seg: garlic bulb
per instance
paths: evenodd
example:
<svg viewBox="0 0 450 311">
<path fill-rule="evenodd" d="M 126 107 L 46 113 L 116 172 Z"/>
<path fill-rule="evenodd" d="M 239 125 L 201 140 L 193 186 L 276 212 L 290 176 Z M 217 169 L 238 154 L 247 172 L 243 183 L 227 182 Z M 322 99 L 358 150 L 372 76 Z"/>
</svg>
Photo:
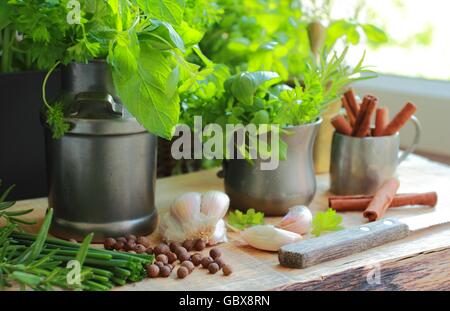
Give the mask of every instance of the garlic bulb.
<svg viewBox="0 0 450 311">
<path fill-rule="evenodd" d="M 224 217 L 228 209 L 230 202 L 229 196 L 222 192 L 218 191 L 211 191 L 204 193 L 201 197 L 201 212 L 207 216 L 211 216 L 218 220 Z"/>
<path fill-rule="evenodd" d="M 177 197 L 169 208 L 160 208 L 158 211 L 160 216 L 159 227 L 159 232 L 162 238 L 167 242 L 183 242 L 187 240 L 203 239 L 208 245 L 213 245 L 227 240 L 225 223 L 221 218 L 226 214 L 230 200 L 226 194 L 218 191 L 212 191 L 202 194 L 195 192 L 189 192 Z"/>
<path fill-rule="evenodd" d="M 302 239 L 301 235 L 292 232 L 277 228 L 271 225 L 257 225 L 241 231 L 240 235 L 244 241 L 248 243 L 251 246 L 258 249 L 270 251 L 277 251 L 284 245 L 296 242 Z"/>
<path fill-rule="evenodd" d="M 308 233 L 311 226 L 312 220 L 312 215 L 309 209 L 305 206 L 301 205 L 297 205 L 290 208 L 287 214 L 283 218 L 276 226 L 277 227 L 289 231 L 303 235 L 304 234 Z"/>
<path fill-rule="evenodd" d="M 201 198 L 201 194 L 196 192 L 188 192 L 178 197 L 173 203 L 170 208 L 171 215 L 175 218 L 180 222 L 188 221 L 194 218 L 198 214 L 200 213 Z"/>
</svg>

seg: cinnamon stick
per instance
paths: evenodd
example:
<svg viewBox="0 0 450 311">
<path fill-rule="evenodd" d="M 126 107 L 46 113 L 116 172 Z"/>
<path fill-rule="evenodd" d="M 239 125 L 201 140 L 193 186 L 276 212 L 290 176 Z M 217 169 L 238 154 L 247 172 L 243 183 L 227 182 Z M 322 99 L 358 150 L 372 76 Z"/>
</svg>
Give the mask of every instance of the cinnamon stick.
<svg viewBox="0 0 450 311">
<path fill-rule="evenodd" d="M 349 103 L 345 96 L 342 96 L 341 101 L 342 102 L 344 107 L 346 111 L 346 114 L 350 123 L 351 126 L 353 127 L 355 123 L 356 119 L 356 116 Z"/>
<path fill-rule="evenodd" d="M 342 115 L 338 115 L 333 118 L 332 118 L 331 122 L 334 127 L 338 133 L 342 133 L 341 134 L 350 136 L 352 133 L 352 129 L 348 122 L 346 120 Z"/>
<path fill-rule="evenodd" d="M 408 102 L 402 109 L 392 120 L 386 127 L 383 132 L 382 136 L 388 136 L 393 135 L 398 132 L 403 125 L 410 119 L 412 115 L 416 112 L 417 108 L 413 103 Z"/>
<path fill-rule="evenodd" d="M 364 217 L 368 218 L 369 221 L 375 221 L 383 217 L 387 209 L 391 203 L 400 185 L 399 179 L 393 178 L 387 181 L 378 189 L 373 198 L 366 209 L 363 214 Z"/>
<path fill-rule="evenodd" d="M 358 120 L 360 120 L 359 124 L 354 127 L 352 132 L 353 136 L 359 137 L 363 137 L 367 136 L 368 132 L 370 132 L 371 119 L 372 115 L 376 108 L 377 104 L 377 100 L 375 97 L 371 96 L 367 96 L 366 103 L 367 101 L 366 106 L 363 115 L 362 111 L 358 117 Z"/>
<path fill-rule="evenodd" d="M 344 93 L 344 97 L 345 97 L 355 117 L 359 114 L 359 105 L 357 104 L 355 95 L 352 89 L 350 89 Z"/>
<path fill-rule="evenodd" d="M 355 124 L 353 125 L 353 129 L 352 136 L 354 136 L 356 132 L 356 131 L 360 126 L 362 122 L 366 112 L 368 103 L 370 100 L 370 95 L 366 95 L 363 99 L 362 104 L 361 102 L 360 108 L 358 114 L 356 118 Z"/>
<path fill-rule="evenodd" d="M 388 109 L 386 108 L 378 108 L 376 112 L 376 115 L 375 128 L 373 132 L 373 136 L 382 136 L 384 130 L 387 126 L 389 122 Z"/>
<path fill-rule="evenodd" d="M 329 207 L 337 211 L 362 211 L 366 209 L 373 198 L 373 196 L 367 195 L 358 195 L 354 196 L 329 196 Z M 392 201 L 389 206 L 389 208 L 397 207 L 410 206 L 428 206 L 432 207 L 436 206 L 437 202 L 437 192 L 427 192 L 425 193 L 413 193 L 399 194 L 395 195 Z"/>
</svg>

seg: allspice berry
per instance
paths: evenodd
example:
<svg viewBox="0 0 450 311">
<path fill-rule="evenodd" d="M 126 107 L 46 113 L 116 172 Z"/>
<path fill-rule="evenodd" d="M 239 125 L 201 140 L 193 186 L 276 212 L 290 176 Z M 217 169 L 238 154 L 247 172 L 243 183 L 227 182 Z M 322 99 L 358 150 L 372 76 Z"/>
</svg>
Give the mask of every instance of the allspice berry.
<svg viewBox="0 0 450 311">
<path fill-rule="evenodd" d="M 152 265 L 147 265 L 146 268 L 147 273 L 150 278 L 154 278 L 158 276 L 159 276 L 160 270 L 160 268 L 155 264 L 150 264 Z"/>
<path fill-rule="evenodd" d="M 223 266 L 222 271 L 223 269 L 223 274 L 224 276 L 228 276 L 228 275 L 232 274 L 233 271 L 230 265 L 227 264 Z"/>
<path fill-rule="evenodd" d="M 221 251 L 217 248 L 212 248 L 209 253 L 211 258 L 215 259 L 220 257 L 221 255 Z"/>
<path fill-rule="evenodd" d="M 120 242 L 118 241 L 125 243 L 127 243 L 127 239 L 124 237 L 119 237 L 115 239 L 117 240 L 115 241 Z"/>
<path fill-rule="evenodd" d="M 219 257 L 220 258 L 216 258 L 215 261 L 219 266 L 220 268 L 224 268 L 223 267 L 225 264 L 225 260 L 224 262 L 223 258 Z"/>
<path fill-rule="evenodd" d="M 147 237 L 143 236 L 140 236 L 139 238 L 138 236 L 137 243 L 142 245 L 147 248 L 150 247 L 150 241 Z"/>
<path fill-rule="evenodd" d="M 157 255 L 162 254 L 166 254 L 170 252 L 170 249 L 168 245 L 164 243 L 160 243 L 159 245 L 154 248 L 154 253 Z"/>
<path fill-rule="evenodd" d="M 157 255 L 155 259 L 156 259 L 156 261 L 162 262 L 164 264 L 168 264 L 168 259 L 167 255 L 163 254 L 158 254 L 160 255 Z"/>
<path fill-rule="evenodd" d="M 209 264 L 213 263 L 215 261 L 210 257 L 204 257 L 203 259 L 202 257 L 201 263 L 204 269 L 205 267 L 205 269 L 208 268 Z"/>
<path fill-rule="evenodd" d="M 169 247 L 172 252 L 175 252 L 176 248 L 181 246 L 181 244 L 177 242 L 170 242 Z"/>
<path fill-rule="evenodd" d="M 158 266 L 160 268 L 164 266 L 164 263 L 159 261 L 155 261 L 154 264 Z"/>
<path fill-rule="evenodd" d="M 137 239 L 135 235 L 131 234 L 128 234 L 124 237 L 128 240 L 126 241 L 136 241 L 136 239 Z"/>
<path fill-rule="evenodd" d="M 169 267 L 171 271 L 175 268 L 174 267 L 172 264 L 166 264 L 165 266 Z"/>
<path fill-rule="evenodd" d="M 218 264 L 214 262 L 213 262 L 208 265 L 208 269 L 211 274 L 213 274 L 217 273 L 220 269 Z"/>
<path fill-rule="evenodd" d="M 174 251 L 178 257 L 180 254 L 181 253 L 187 253 L 187 252 L 186 248 L 185 248 L 181 246 L 177 246 L 175 249 L 175 251 Z"/>
<path fill-rule="evenodd" d="M 136 242 L 133 240 L 129 240 L 125 245 L 125 249 L 128 250 L 134 250 L 135 246 L 136 246 Z"/>
<path fill-rule="evenodd" d="M 114 246 L 114 249 L 118 251 L 123 250 L 125 246 L 124 242 L 120 241 L 117 241 Z"/>
<path fill-rule="evenodd" d="M 188 252 L 186 251 L 187 252 L 182 252 L 178 254 L 177 255 L 178 260 L 181 262 L 185 261 L 190 260 L 190 256 Z"/>
<path fill-rule="evenodd" d="M 153 248 L 149 247 L 146 249 L 146 253 L 150 255 L 154 254 L 154 252 Z"/>
<path fill-rule="evenodd" d="M 146 248 L 145 246 L 141 244 L 137 244 L 134 249 L 136 253 L 141 254 L 145 253 L 146 252 Z"/>
<path fill-rule="evenodd" d="M 168 259 L 168 262 L 171 264 L 177 260 L 177 255 L 175 253 L 171 252 L 166 255 Z"/>
<path fill-rule="evenodd" d="M 110 250 L 114 249 L 114 245 L 116 244 L 116 240 L 113 238 L 107 238 L 106 240 L 105 238 L 104 244 L 104 248 L 108 250 Z"/>
<path fill-rule="evenodd" d="M 201 264 L 202 256 L 202 254 L 198 253 L 195 254 L 190 257 L 191 260 L 195 267 L 196 266 L 197 266 Z"/>
<path fill-rule="evenodd" d="M 188 251 L 189 251 L 193 250 L 194 246 L 194 241 L 192 240 L 187 240 L 183 242 L 182 246 Z"/>
<path fill-rule="evenodd" d="M 201 239 L 197 239 L 195 243 L 194 248 L 197 251 L 201 251 L 206 247 L 206 243 Z"/>
<path fill-rule="evenodd" d="M 181 266 L 183 266 L 187 268 L 188 268 L 189 272 L 191 273 L 194 269 L 195 268 L 194 265 L 191 261 L 185 260 L 187 261 L 183 261 L 181 264 Z"/>
<path fill-rule="evenodd" d="M 189 273 L 188 267 L 187 269 L 185 266 L 182 266 L 178 268 L 177 273 L 178 278 L 182 279 L 186 277 Z"/>
<path fill-rule="evenodd" d="M 160 276 L 163 277 L 168 277 L 170 274 L 171 273 L 171 269 L 167 266 L 164 266 L 160 268 Z"/>
</svg>

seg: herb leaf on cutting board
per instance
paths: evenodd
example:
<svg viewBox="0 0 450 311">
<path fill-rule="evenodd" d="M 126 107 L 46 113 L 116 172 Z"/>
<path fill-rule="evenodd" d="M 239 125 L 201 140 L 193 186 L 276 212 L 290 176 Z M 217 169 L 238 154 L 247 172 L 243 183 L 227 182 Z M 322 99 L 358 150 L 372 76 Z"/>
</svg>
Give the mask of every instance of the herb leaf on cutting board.
<svg viewBox="0 0 450 311">
<path fill-rule="evenodd" d="M 315 216 L 312 222 L 312 229 L 311 233 L 316 236 L 320 236 L 323 232 L 330 231 L 336 231 L 344 229 L 340 224 L 342 221 L 342 216 L 337 214 L 335 210 L 328 208 L 327 212 L 318 212 Z"/>
<path fill-rule="evenodd" d="M 244 213 L 238 210 L 233 211 L 235 212 L 230 212 L 228 216 L 228 224 L 233 227 L 241 230 L 246 228 L 249 227 L 257 225 L 264 224 L 264 213 L 260 212 L 256 212 L 254 209 L 250 209 L 245 213 Z"/>
</svg>

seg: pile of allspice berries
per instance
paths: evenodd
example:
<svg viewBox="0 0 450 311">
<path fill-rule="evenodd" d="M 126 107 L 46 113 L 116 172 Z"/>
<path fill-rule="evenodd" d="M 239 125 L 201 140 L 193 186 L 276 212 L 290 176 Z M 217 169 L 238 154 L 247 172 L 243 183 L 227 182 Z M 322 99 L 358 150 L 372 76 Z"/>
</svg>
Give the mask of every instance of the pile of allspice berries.
<svg viewBox="0 0 450 311">
<path fill-rule="evenodd" d="M 203 256 L 200 252 L 205 249 L 206 243 L 202 239 L 194 240 L 187 240 L 182 243 L 172 242 L 170 244 L 162 243 L 152 248 L 149 238 L 142 236 L 137 237 L 131 234 L 124 237 L 112 238 L 107 238 L 104 242 L 104 248 L 109 250 L 124 251 L 131 253 L 145 253 L 155 255 L 155 262 L 146 266 L 147 273 L 150 278 L 163 277 L 169 277 L 174 269 L 177 262 L 179 263 L 177 274 L 178 278 L 182 279 L 189 275 L 196 267 L 200 266 L 208 270 L 210 274 L 214 274 L 222 269 L 223 275 L 228 276 L 233 272 L 231 266 L 224 262 L 221 251 L 217 248 L 211 248 L 209 252 L 209 256 Z M 191 255 L 192 251 L 197 251 Z"/>
</svg>

